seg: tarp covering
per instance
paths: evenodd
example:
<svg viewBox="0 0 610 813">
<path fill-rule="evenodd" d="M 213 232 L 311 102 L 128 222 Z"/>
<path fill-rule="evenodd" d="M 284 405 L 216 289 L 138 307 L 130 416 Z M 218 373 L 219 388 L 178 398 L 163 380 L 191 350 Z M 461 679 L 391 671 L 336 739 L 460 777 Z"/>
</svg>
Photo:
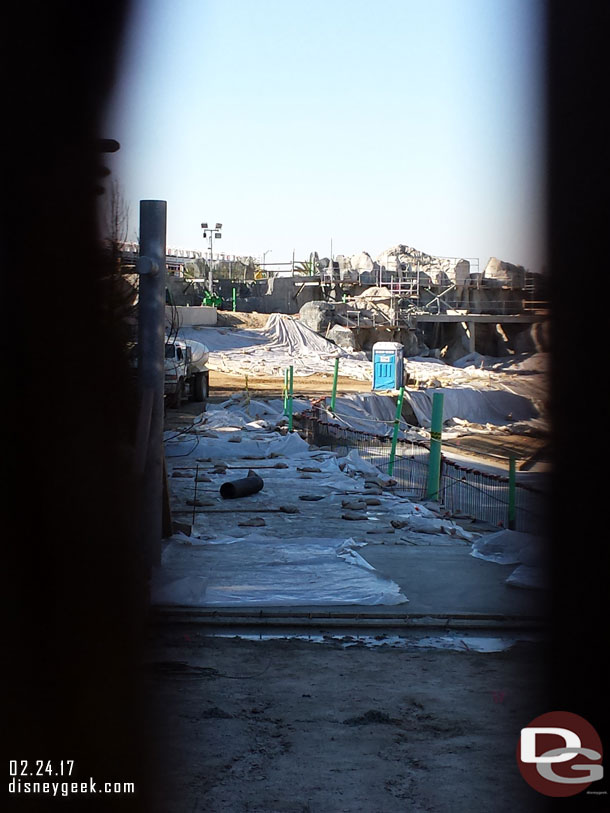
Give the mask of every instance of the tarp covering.
<svg viewBox="0 0 610 813">
<path fill-rule="evenodd" d="M 498 532 L 486 535 L 476 540 L 472 547 L 471 556 L 500 564 L 520 564 L 507 579 L 506 583 L 513 586 L 529 588 L 543 588 L 548 586 L 545 551 L 545 542 L 543 538 L 532 534 L 507 529 Z"/>
<path fill-rule="evenodd" d="M 334 414 L 328 409 L 320 413 L 319 419 L 373 435 L 387 436 L 392 434 L 396 411 L 396 399 L 390 396 L 373 393 L 365 394 L 350 393 L 336 398 Z M 401 438 L 402 432 L 408 428 L 405 419 L 400 419 Z"/>
<path fill-rule="evenodd" d="M 206 411 L 201 417 L 201 422 L 208 428 L 225 427 L 232 426 L 254 431 L 260 429 L 274 427 L 287 422 L 287 418 L 284 414 L 283 399 L 269 399 L 265 400 L 251 399 L 238 392 L 225 401 L 218 404 L 209 403 Z M 296 415 L 303 411 L 311 408 L 311 401 L 304 399 L 293 398 L 293 414 Z"/>
<path fill-rule="evenodd" d="M 297 456 L 308 453 L 308 444 L 296 433 L 284 435 L 275 432 L 251 438 L 243 436 L 238 428 L 229 429 L 217 436 L 207 432 L 203 435 L 198 434 L 196 430 L 187 434 L 183 433 L 177 436 L 170 431 L 166 432 L 166 458 L 196 455 L 204 455 L 208 458 L 226 460 L 232 458 L 263 459 L 275 456 Z"/>
<path fill-rule="evenodd" d="M 285 434 L 282 399 L 265 401 L 238 394 L 219 404 L 213 404 L 182 432 L 166 432 L 166 452 L 173 517 L 183 524 L 191 536 L 174 536 L 166 543 L 160 567 L 155 570 L 152 588 L 155 603 L 194 606 L 389 605 L 408 601 L 394 582 L 373 569 L 358 552 L 360 545 L 391 544 L 427 545 L 472 543 L 477 536 L 453 522 L 433 504 L 427 506 L 378 488 L 392 486 L 393 480 L 352 449 L 345 457 L 309 444 L 295 432 Z M 250 467 L 265 481 L 262 490 L 227 504 L 219 490 L 224 483 L 247 476 Z M 536 561 L 526 556 L 524 539 L 519 540 L 516 555 L 508 545 L 494 547 L 492 538 L 489 547 L 472 547 L 483 558 L 512 555 L 519 567 L 536 567 Z M 525 586 L 532 574 L 516 570 L 510 583 Z M 296 409 L 308 406 L 303 400 Z"/>
<path fill-rule="evenodd" d="M 285 606 L 358 604 L 363 605 L 396 605 L 408 601 L 395 583 L 379 575 L 357 552 L 354 539 L 332 539 L 301 537 L 280 540 L 254 534 L 242 539 L 227 538 L 213 544 L 174 536 L 163 553 L 162 566 L 155 571 L 152 582 L 152 603 L 202 607 L 211 606 Z"/>
<path fill-rule="evenodd" d="M 410 424 L 402 416 L 399 422 L 398 439 L 427 440 L 434 392 L 444 392 L 443 425 L 443 438 L 447 439 L 478 431 L 487 434 L 510 430 L 517 434 L 544 434 L 547 428 L 546 421 L 538 417 L 536 404 L 529 399 L 503 390 L 456 389 L 446 388 L 437 390 L 417 390 L 405 389 L 405 402 L 411 407 Z M 395 419 L 397 397 L 373 393 L 367 394 L 348 393 L 336 398 L 334 413 L 330 411 L 328 398 L 318 411 L 318 418 L 322 421 L 369 434 L 388 437 L 392 435 Z"/>
<path fill-rule="evenodd" d="M 420 426 L 430 427 L 431 421 L 433 394 L 437 392 L 443 393 L 443 421 L 455 418 L 467 419 L 470 423 L 503 425 L 515 421 L 526 421 L 538 417 L 538 413 L 532 402 L 527 398 L 502 390 L 478 390 L 467 388 L 439 388 L 441 389 L 405 390 L 405 397 L 411 406 Z"/>
<path fill-rule="evenodd" d="M 307 376 L 315 374 L 333 374 L 335 357 L 340 359 L 341 374 L 358 380 L 371 381 L 372 369 L 365 353 L 351 353 L 328 341 L 296 319 L 286 315 L 275 313 L 270 315 L 265 328 L 261 330 L 233 330 L 208 327 L 195 328 L 182 326 L 177 333 L 182 338 L 192 338 L 205 344 L 210 350 L 208 365 L 210 369 L 230 374 L 261 375 L 282 377 L 286 368 L 292 365 L 295 376 Z"/>
</svg>

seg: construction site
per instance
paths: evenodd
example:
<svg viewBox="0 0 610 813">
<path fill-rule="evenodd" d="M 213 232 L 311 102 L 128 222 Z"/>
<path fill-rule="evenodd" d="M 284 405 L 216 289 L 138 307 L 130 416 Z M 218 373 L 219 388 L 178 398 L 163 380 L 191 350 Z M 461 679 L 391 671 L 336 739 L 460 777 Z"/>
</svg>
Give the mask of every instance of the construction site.
<svg viewBox="0 0 610 813">
<path fill-rule="evenodd" d="M 433 258 L 400 245 L 375 262 L 365 254 L 330 262 L 313 256 L 299 271 L 253 273 L 258 279 L 184 276 L 180 267 L 166 278 L 165 339 L 206 363 L 206 398 L 164 398 L 162 532 L 151 573 L 152 634 L 149 655 L 150 683 L 160 702 L 159 727 L 172 755 L 158 779 L 165 809 L 212 811 L 440 811 L 544 809 L 514 769 L 512 756 L 521 720 L 532 718 L 544 692 L 544 661 L 549 619 L 546 537 L 549 485 L 545 279 L 493 259 L 482 273 L 467 261 Z M 474 760 L 498 765 L 493 774 L 466 775 Z M 442 784 L 431 778 L 442 769 Z"/>
<path fill-rule="evenodd" d="M 451 3 L 200 3 L 131 5 L 113 1 L 79 8 L 17 6 L 8 109 L 23 126 L 6 151 L 5 280 L 5 434 L 6 718 L 10 811 L 74 810 L 107 813 L 536 813 L 608 810 L 602 742 L 607 743 L 607 565 L 604 414 L 608 308 L 603 292 L 607 238 L 606 137 L 598 122 L 607 37 L 605 4 Z M 120 185 L 132 216 L 127 230 L 119 205 L 110 233 L 102 211 Z"/>
</svg>

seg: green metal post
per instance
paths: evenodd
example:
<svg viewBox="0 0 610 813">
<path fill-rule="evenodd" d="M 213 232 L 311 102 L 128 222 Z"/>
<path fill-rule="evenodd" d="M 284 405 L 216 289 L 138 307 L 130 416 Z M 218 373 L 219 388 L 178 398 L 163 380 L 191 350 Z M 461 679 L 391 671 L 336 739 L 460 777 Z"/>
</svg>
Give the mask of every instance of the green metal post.
<svg viewBox="0 0 610 813">
<path fill-rule="evenodd" d="M 334 364 L 334 370 L 330 410 L 334 413 L 335 409 L 336 397 L 338 376 L 339 362 L 339 358 L 336 358 Z"/>
<path fill-rule="evenodd" d="M 508 507 L 508 529 L 515 530 L 516 522 L 516 464 L 515 457 L 511 456 L 509 459 L 509 484 Z"/>
<path fill-rule="evenodd" d="M 289 368 L 289 388 L 288 411 L 288 428 L 291 433 L 293 430 L 293 368 L 292 364 Z"/>
<path fill-rule="evenodd" d="M 234 286 L 232 289 L 232 309 L 234 313 L 236 310 L 236 289 Z"/>
<path fill-rule="evenodd" d="M 395 455 L 398 437 L 400 419 L 402 414 L 402 408 L 404 393 L 404 386 L 401 386 L 399 393 L 393 430 L 392 443 L 388 471 L 389 476 L 392 476 L 394 467 Z"/>
<path fill-rule="evenodd" d="M 284 407 L 284 415 L 287 415 L 288 399 L 288 376 L 289 374 L 288 369 L 286 369 L 284 375 L 283 397 Z"/>
<path fill-rule="evenodd" d="M 435 392 L 433 396 L 430 438 L 430 448 L 428 474 L 428 479 L 427 498 L 431 500 L 438 500 L 439 493 L 441 458 L 441 449 L 443 414 L 443 405 L 444 397 L 442 392 Z"/>
</svg>

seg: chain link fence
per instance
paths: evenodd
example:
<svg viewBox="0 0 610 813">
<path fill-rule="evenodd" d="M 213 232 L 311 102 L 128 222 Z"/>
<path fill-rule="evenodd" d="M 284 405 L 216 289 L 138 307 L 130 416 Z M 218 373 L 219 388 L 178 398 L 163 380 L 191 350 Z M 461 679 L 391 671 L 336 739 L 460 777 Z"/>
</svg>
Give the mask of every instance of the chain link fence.
<svg viewBox="0 0 610 813">
<path fill-rule="evenodd" d="M 472 518 L 501 528 L 508 528 L 509 498 L 509 477 L 482 471 L 453 462 L 442 455 L 439 491 L 439 504 L 453 515 Z M 299 430 L 309 442 L 321 447 L 326 447 L 343 457 L 355 449 L 362 459 L 375 466 L 382 472 L 388 472 L 392 442 L 390 437 L 351 429 L 321 420 L 313 412 L 305 412 L 298 415 Z M 424 442 L 398 439 L 397 443 L 392 476 L 409 496 L 418 500 L 427 499 L 429 448 Z M 517 482 L 515 490 L 515 530 L 533 533 L 543 533 L 546 526 L 546 496 L 543 490 Z"/>
</svg>

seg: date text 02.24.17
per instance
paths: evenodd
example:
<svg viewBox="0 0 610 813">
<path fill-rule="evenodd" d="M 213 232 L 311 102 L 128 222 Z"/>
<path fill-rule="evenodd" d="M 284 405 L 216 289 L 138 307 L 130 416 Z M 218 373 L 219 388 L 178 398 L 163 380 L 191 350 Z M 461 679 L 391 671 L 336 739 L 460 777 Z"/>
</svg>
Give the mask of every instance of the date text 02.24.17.
<svg viewBox="0 0 610 813">
<path fill-rule="evenodd" d="M 72 775 L 74 767 L 74 760 L 60 760 L 56 761 L 46 760 L 9 760 L 9 772 L 11 776 L 26 776 L 30 777 L 35 776 L 45 777 L 56 776 L 64 776 L 68 777 Z"/>
</svg>

